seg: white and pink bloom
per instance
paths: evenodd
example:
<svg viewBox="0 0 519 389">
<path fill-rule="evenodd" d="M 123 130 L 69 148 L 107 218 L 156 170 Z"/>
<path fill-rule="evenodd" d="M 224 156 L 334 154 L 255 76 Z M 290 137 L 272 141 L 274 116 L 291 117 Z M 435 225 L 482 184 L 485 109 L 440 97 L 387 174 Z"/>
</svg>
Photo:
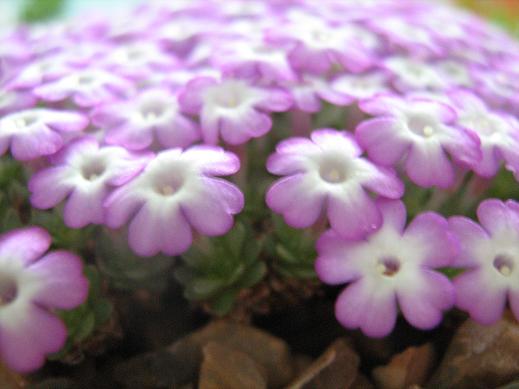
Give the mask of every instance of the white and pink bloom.
<svg viewBox="0 0 519 389">
<path fill-rule="evenodd" d="M 24 161 L 39 158 L 37 157 L 52 155 L 62 148 L 66 141 L 65 139 L 66 134 L 80 131 L 87 127 L 89 122 L 88 118 L 80 113 L 72 111 L 64 111 L 42 108 L 35 108 L 12 113 L 0 119 L 0 155 L 5 153 L 9 148 L 15 159 Z"/>
<path fill-rule="evenodd" d="M 55 353 L 64 346 L 66 338 L 66 328 L 63 322 L 54 315 L 53 309 L 72 309 L 84 302 L 88 293 L 88 282 L 82 273 L 82 262 L 76 255 L 62 250 L 46 253 L 51 244 L 51 237 L 46 231 L 38 227 L 28 227 L 11 231 L 0 236 L 0 356 L 9 368 L 19 372 L 27 372 L 35 370 L 43 365 L 46 354 Z"/>
<path fill-rule="evenodd" d="M 288 110 L 292 104 L 292 100 L 289 94 L 277 88 L 263 88 L 255 86 L 244 80 L 236 79 L 224 79 L 220 81 L 210 77 L 198 77 L 189 82 L 179 96 L 180 105 L 183 111 L 199 115 L 203 141 L 209 144 L 216 144 L 220 137 L 227 143 L 234 145 L 244 143 L 250 139 L 263 136 L 271 129 L 272 123 L 270 112 L 279 112 Z"/>
<path fill-rule="evenodd" d="M 131 150 L 140 150 L 145 149 L 153 145 L 155 138 L 162 147 L 178 147 L 185 148 L 200 139 L 200 132 L 197 125 L 190 119 L 183 115 L 180 111 L 177 100 L 177 96 L 168 89 L 162 88 L 146 89 L 138 95 L 127 100 L 117 101 L 98 107 L 92 114 L 93 123 L 106 131 L 104 139 L 108 144 L 119 145 Z"/>
<path fill-rule="evenodd" d="M 366 149 L 370 159 L 379 164 L 386 166 L 393 166 L 402 161 L 405 165 L 405 170 L 412 182 L 424 187 L 437 186 L 441 188 L 449 188 L 455 183 L 455 173 L 453 165 L 447 156 L 447 152 L 454 161 L 466 167 L 474 167 L 481 159 L 480 141 L 476 134 L 467 129 L 456 127 L 457 114 L 453 108 L 436 100 L 414 97 L 403 98 L 389 94 L 382 94 L 361 102 L 360 107 L 363 111 L 377 117 L 361 122 L 356 129 L 356 138 L 361 146 Z"/>
<path fill-rule="evenodd" d="M 36 87 L 33 91 L 36 96 L 45 101 L 52 102 L 60 102 L 69 99 L 80 107 L 91 107 L 119 98 L 131 95 L 134 90 L 134 86 L 130 81 L 115 74 L 99 68 L 88 68 L 75 71 L 55 80 Z"/>
<path fill-rule="evenodd" d="M 329 284 L 349 284 L 336 300 L 335 310 L 337 319 L 345 327 L 353 329 L 360 328 L 367 336 L 380 337 L 388 335 L 394 328 L 399 308 L 408 322 L 419 329 L 431 329 L 440 323 L 443 311 L 450 309 L 455 301 L 454 289 L 448 278 L 434 269 L 449 266 L 459 250 L 457 240 L 449 232 L 447 220 L 435 213 L 429 212 L 418 214 L 406 229 L 406 212 L 404 204 L 399 201 L 379 200 L 378 204 L 383 216 L 382 228 L 361 240 L 346 240 L 332 230 L 325 233 L 319 240 L 317 244 L 318 257 L 315 266 L 319 279 Z"/>
<path fill-rule="evenodd" d="M 480 140 L 482 153 L 482 159 L 473 166 L 473 170 L 479 175 L 485 177 L 492 177 L 497 173 L 501 165 L 501 161 L 504 160 L 507 168 L 519 177 L 519 121 L 512 115 L 490 109 L 481 99 L 469 91 L 458 89 L 447 93 L 457 111 L 458 115 L 457 123 L 462 127 L 470 130 L 477 134 Z"/>
<path fill-rule="evenodd" d="M 372 192 L 385 198 L 399 199 L 404 193 L 404 186 L 391 169 L 376 166 L 361 156 L 362 151 L 355 141 L 347 132 L 330 129 L 322 129 L 312 132 L 311 139 L 303 138 L 290 138 L 278 144 L 276 151 L 266 162 L 269 173 L 286 176 L 273 184 L 266 195 L 266 200 L 269 207 L 276 212 L 282 214 L 287 224 L 299 228 L 310 227 L 325 212 L 332 228 L 342 236 L 350 238 L 362 238 L 380 227 L 383 219 L 375 203 L 368 193 Z"/>
<path fill-rule="evenodd" d="M 119 228 L 129 221 L 129 245 L 136 253 L 143 256 L 151 256 L 161 252 L 171 255 L 177 255 L 187 250 L 192 242 L 192 227 L 202 235 L 213 236 L 225 234 L 233 225 L 233 215 L 241 211 L 244 204 L 243 195 L 237 187 L 230 182 L 213 176 L 224 176 L 236 173 L 241 165 L 235 155 L 215 146 L 194 146 L 186 150 L 176 148 L 161 152 L 153 159 L 137 177 L 114 191 L 105 202 L 107 210 L 106 224 L 112 228 Z"/>
<path fill-rule="evenodd" d="M 480 225 L 465 217 L 450 217 L 449 222 L 450 227 L 461 243 L 461 251 L 453 265 L 469 269 L 455 278 L 453 282 L 456 289 L 456 305 L 470 314 L 471 318 L 482 324 L 492 324 L 498 321 L 503 314 L 507 301 L 515 317 L 519 320 L 519 203 L 511 200 L 505 202 L 495 199 L 484 200 L 479 206 L 477 212 Z"/>
<path fill-rule="evenodd" d="M 132 179 L 144 167 L 151 156 L 147 155 L 132 155 L 124 148 L 113 146 L 100 147 L 97 141 L 91 137 L 83 137 L 71 143 L 57 155 L 52 158 L 53 166 L 40 171 L 31 177 L 28 185 L 31 192 L 31 204 L 35 207 L 41 209 L 49 209 L 67 199 L 64 209 L 64 220 L 66 225 L 73 228 L 80 228 L 92 223 L 101 225 L 104 221 L 105 215 L 103 203 L 113 187 L 119 186 Z"/>
</svg>

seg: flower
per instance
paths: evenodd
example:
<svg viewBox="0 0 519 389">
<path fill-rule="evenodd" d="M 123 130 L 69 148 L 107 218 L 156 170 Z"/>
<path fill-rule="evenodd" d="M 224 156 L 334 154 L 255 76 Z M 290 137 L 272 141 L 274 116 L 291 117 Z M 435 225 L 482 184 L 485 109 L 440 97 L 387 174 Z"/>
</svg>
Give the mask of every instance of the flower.
<svg viewBox="0 0 519 389">
<path fill-rule="evenodd" d="M 325 79 L 314 77 L 305 77 L 302 79 L 295 83 L 291 83 L 287 85 L 287 89 L 289 89 L 292 97 L 294 107 L 305 112 L 319 112 L 322 106 L 321 99 L 333 105 L 342 106 L 350 104 L 353 100 L 350 96 L 339 91 L 332 89 L 328 81 Z"/>
<path fill-rule="evenodd" d="M 110 146 L 100 147 L 97 141 L 91 137 L 83 137 L 71 143 L 57 155 L 53 159 L 54 166 L 41 170 L 31 177 L 28 185 L 31 192 L 31 204 L 35 207 L 41 209 L 48 209 L 55 206 L 67 197 L 67 201 L 64 208 L 64 220 L 66 225 L 73 228 L 81 228 L 91 223 L 100 224 L 104 222 L 104 215 L 103 202 L 110 191 L 110 187 L 118 186 L 125 183 L 139 173 L 149 159 L 148 155 L 132 155 L 125 148 Z"/>
<path fill-rule="evenodd" d="M 328 71 L 333 65 L 338 64 L 353 72 L 357 72 L 365 70 L 373 64 L 373 54 L 362 45 L 362 41 L 358 37 L 358 31 L 362 29 L 353 23 L 332 24 L 320 18 L 299 12 L 294 18 L 295 20 L 285 22 L 280 29 L 274 28 L 267 32 L 266 36 L 268 41 L 278 44 L 289 45 L 288 57 L 293 67 L 297 70 L 320 74 Z"/>
<path fill-rule="evenodd" d="M 361 238 L 380 227 L 382 220 L 380 212 L 366 190 L 388 198 L 397 199 L 403 195 L 404 191 L 403 185 L 392 170 L 376 166 L 361 156 L 361 149 L 348 133 L 329 129 L 321 129 L 312 132 L 311 139 L 294 137 L 281 142 L 277 147 L 275 153 L 268 158 L 267 165 L 268 171 L 273 174 L 287 176 L 274 183 L 267 192 L 266 199 L 268 206 L 276 212 L 282 214 L 287 224 L 299 228 L 308 227 L 315 223 L 324 210 L 332 228 L 340 235 L 350 238 Z"/>
<path fill-rule="evenodd" d="M 2 335 L 0 339 L 0 356 L 8 367 L 19 372 L 29 372 L 42 366 L 45 360 L 45 355 L 59 351 L 66 341 L 66 327 L 51 311 L 55 309 L 72 309 L 85 301 L 88 291 L 88 282 L 82 273 L 82 262 L 76 255 L 62 250 L 45 253 L 50 248 L 51 238 L 46 231 L 38 227 L 27 227 L 0 234 L 0 326 Z"/>
<path fill-rule="evenodd" d="M 41 108 L 35 108 L 20 111 L 7 115 L 0 119 L 0 155 L 5 153 L 10 147 L 11 152 L 15 159 L 24 161 L 34 159 L 42 156 L 51 155 L 58 151 L 62 147 L 65 142 L 63 137 L 64 133 L 81 131 L 88 125 L 89 121 L 85 116 L 79 113 L 71 111 L 63 111 Z"/>
<path fill-rule="evenodd" d="M 180 107 L 186 112 L 193 114 L 199 114 L 203 140 L 209 144 L 216 144 L 220 135 L 226 143 L 235 145 L 244 143 L 251 138 L 261 137 L 269 131 L 272 125 L 272 121 L 268 113 L 273 112 L 285 111 L 291 106 L 292 102 L 290 95 L 276 88 L 262 88 L 254 86 L 243 80 L 235 79 L 224 79 L 220 81 L 210 77 L 197 77 L 189 82 L 179 95 Z"/>
<path fill-rule="evenodd" d="M 379 164 L 387 166 L 392 166 L 404 159 L 406 173 L 413 182 L 423 187 L 437 186 L 441 188 L 450 188 L 454 183 L 455 174 L 451 163 L 447 157 L 447 151 L 456 162 L 471 167 L 477 164 L 481 159 L 481 153 L 479 140 L 476 134 L 469 130 L 456 127 L 457 114 L 453 108 L 436 100 L 416 97 L 401 98 L 395 95 L 387 94 L 380 94 L 371 99 L 362 101 L 359 107 L 365 112 L 378 117 L 366 120 L 360 123 L 355 132 L 356 138 L 361 146 L 366 149 L 370 159 Z"/>
<path fill-rule="evenodd" d="M 158 153 L 137 177 L 114 191 L 104 203 L 107 208 L 106 223 L 110 228 L 119 228 L 132 218 L 129 227 L 129 246 L 140 256 L 151 256 L 161 252 L 171 255 L 177 255 L 187 250 L 192 242 L 191 226 L 204 235 L 211 236 L 222 235 L 232 227 L 234 214 L 240 212 L 244 204 L 243 196 L 237 187 L 225 180 L 213 177 L 234 174 L 239 170 L 239 160 L 234 154 L 225 151 L 218 146 L 192 146 L 184 151 L 178 148 L 168 150 Z"/>
<path fill-rule="evenodd" d="M 322 235 L 317 244 L 318 257 L 315 266 L 319 278 L 324 282 L 330 284 L 350 283 L 339 296 L 335 305 L 336 317 L 343 326 L 353 329 L 359 328 L 367 335 L 373 337 L 382 337 L 388 335 L 394 327 L 397 315 L 397 304 L 408 322 L 419 329 L 430 329 L 438 325 L 442 317 L 442 312 L 452 307 L 455 298 L 454 289 L 448 278 L 432 269 L 450 265 L 458 251 L 458 244 L 453 235 L 449 233 L 447 221 L 436 213 L 426 212 L 417 216 L 404 231 L 406 212 L 404 204 L 400 201 L 378 200 L 377 202 L 383 216 L 383 226 L 364 240 L 354 241 L 342 238 L 333 230 L 328 231 Z"/>
<path fill-rule="evenodd" d="M 495 199 L 487 199 L 480 204 L 477 211 L 479 224 L 465 217 L 457 216 L 449 218 L 449 226 L 461 243 L 461 251 L 453 266 L 469 268 L 453 280 L 456 291 L 456 306 L 468 312 L 472 319 L 482 324 L 493 324 L 501 318 L 507 300 L 516 318 L 519 319 L 519 203 L 509 200 L 505 202 Z"/>
<path fill-rule="evenodd" d="M 69 98 L 80 107 L 92 107 L 112 100 L 118 97 L 128 96 L 133 90 L 133 84 L 129 81 L 117 75 L 98 68 L 87 68 L 72 72 L 54 81 L 49 82 L 36 87 L 33 91 L 36 96 L 45 101 L 53 102 L 62 101 Z"/>
<path fill-rule="evenodd" d="M 92 114 L 92 123 L 106 130 L 105 141 L 109 144 L 121 145 L 130 150 L 141 150 L 151 146 L 155 136 L 162 147 L 187 147 L 200 138 L 199 130 L 195 123 L 180 113 L 176 95 L 167 89 L 161 88 L 154 88 L 143 91 L 132 99 L 117 101 L 98 107 Z"/>
<path fill-rule="evenodd" d="M 331 87 L 335 92 L 343 94 L 357 100 L 367 99 L 372 97 L 379 93 L 389 92 L 388 77 L 386 73 L 374 71 L 372 72 L 357 74 L 342 74 L 331 81 Z"/>
<path fill-rule="evenodd" d="M 457 89 L 447 93 L 452 102 L 452 106 L 456 108 L 458 115 L 458 124 L 463 127 L 473 131 L 480 139 L 482 154 L 482 160 L 473 166 L 473 169 L 478 175 L 486 177 L 492 177 L 498 172 L 501 160 L 504 159 L 508 168 L 514 172 L 519 178 L 519 121 L 511 115 L 506 113 L 492 110 L 480 99 L 472 93 L 465 90 Z"/>
</svg>

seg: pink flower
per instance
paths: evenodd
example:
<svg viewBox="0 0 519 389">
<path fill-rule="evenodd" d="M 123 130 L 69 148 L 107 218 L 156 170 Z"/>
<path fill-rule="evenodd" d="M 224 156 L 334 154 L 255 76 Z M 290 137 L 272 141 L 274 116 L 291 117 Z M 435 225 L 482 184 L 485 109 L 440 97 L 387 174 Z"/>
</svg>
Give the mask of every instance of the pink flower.
<svg viewBox="0 0 519 389">
<path fill-rule="evenodd" d="M 376 116 L 376 118 L 363 121 L 356 129 L 356 138 L 361 146 L 366 149 L 370 159 L 379 164 L 387 166 L 394 166 L 403 159 L 406 172 L 412 182 L 424 187 L 437 186 L 441 188 L 448 188 L 454 184 L 454 170 L 446 152 L 457 162 L 470 167 L 479 163 L 481 156 L 480 144 L 477 135 L 468 130 L 456 127 L 457 114 L 455 110 L 449 106 L 438 101 L 423 98 L 411 97 L 404 99 L 394 95 L 386 94 L 380 94 L 371 99 L 360 102 L 360 107 L 363 111 Z"/>
<path fill-rule="evenodd" d="M 271 174 L 287 176 L 271 185 L 266 197 L 267 205 L 274 211 L 283 215 L 287 224 L 299 228 L 308 227 L 315 223 L 321 214 L 325 211 L 333 229 L 343 236 L 350 238 L 361 238 L 380 227 L 382 220 L 380 212 L 368 193 L 372 192 L 388 198 L 397 199 L 403 195 L 404 190 L 403 185 L 392 170 L 378 167 L 361 156 L 361 149 L 348 133 L 329 129 L 323 129 L 312 132 L 311 139 L 301 138 L 290 138 L 277 145 L 276 152 L 267 160 L 267 169 Z"/>
<path fill-rule="evenodd" d="M 450 227 L 459 239 L 461 243 L 461 252 L 453 265 L 469 269 L 453 280 L 456 290 L 456 305 L 470 314 L 471 318 L 482 324 L 492 324 L 501 319 L 507 300 L 516 318 L 519 319 L 519 203 L 511 200 L 505 202 L 495 199 L 489 199 L 482 202 L 478 207 L 477 214 L 480 225 L 465 217 L 453 217 L 449 219 Z"/>
<path fill-rule="evenodd" d="M 278 89 L 257 87 L 243 80 L 233 79 L 224 79 L 220 81 L 209 77 L 198 77 L 189 82 L 179 96 L 180 107 L 186 112 L 199 115 L 203 139 L 206 143 L 216 144 L 220 136 L 226 142 L 230 144 L 242 144 L 250 139 L 263 136 L 270 130 L 272 123 L 269 113 L 288 110 L 292 103 L 290 95 Z"/>
<path fill-rule="evenodd" d="M 46 231 L 38 227 L 26 227 L 0 235 L 0 326 L 1 330 L 0 345 L 0 356 L 9 368 L 23 373 L 35 370 L 42 366 L 45 360 L 45 355 L 59 351 L 64 345 L 66 338 L 66 327 L 53 313 L 53 309 L 72 309 L 84 302 L 88 293 L 88 282 L 82 273 L 82 264 L 80 258 L 68 251 L 53 251 L 45 254 L 51 244 L 51 237 Z"/>
<path fill-rule="evenodd" d="M 442 312 L 452 307 L 454 300 L 454 289 L 448 278 L 432 269 L 449 266 L 458 251 L 457 241 L 448 231 L 448 224 L 444 218 L 432 212 L 423 213 L 417 216 L 405 230 L 406 212 L 404 204 L 399 201 L 378 201 L 378 205 L 383 215 L 383 223 L 380 229 L 360 241 L 346 240 L 331 230 L 322 235 L 317 244 L 318 257 L 315 265 L 318 276 L 323 281 L 330 284 L 350 283 L 337 299 L 335 307 L 336 317 L 343 326 L 353 329 L 359 328 L 367 335 L 373 337 L 382 337 L 388 335 L 394 327 L 397 318 L 398 306 L 406 320 L 414 326 L 421 329 L 430 329 L 439 324 L 442 318 Z"/>
<path fill-rule="evenodd" d="M 92 114 L 92 121 L 98 126 L 106 130 L 105 141 L 109 144 L 121 145 L 130 150 L 140 150 L 150 147 L 155 139 L 164 147 L 185 147 L 189 146 L 200 138 L 200 132 L 195 123 L 183 115 L 179 110 L 176 95 L 167 89 L 159 88 L 145 90 L 131 99 L 110 103 L 97 108 Z"/>
<path fill-rule="evenodd" d="M 125 183 L 142 170 L 150 156 L 144 155 L 132 155 L 124 148 L 109 146 L 100 148 L 95 138 L 85 137 L 71 143 L 58 155 L 53 158 L 54 166 L 40 171 L 31 177 L 28 187 L 31 192 L 31 204 L 35 207 L 41 209 L 48 209 L 55 206 L 67 198 L 64 210 L 64 220 L 66 225 L 73 228 L 81 228 L 91 223 L 100 224 L 104 222 L 104 215 L 103 202 L 110 192 L 111 187 L 118 186 Z"/>
<path fill-rule="evenodd" d="M 88 120 L 84 115 L 74 112 L 40 108 L 34 108 L 21 111 L 7 115 L 0 119 L 0 156 L 10 148 L 12 154 L 15 159 L 24 161 L 34 159 L 43 156 L 51 155 L 57 152 L 62 147 L 65 142 L 62 134 L 72 132 L 82 131 L 88 124 Z"/>
<path fill-rule="evenodd" d="M 235 155 L 215 146 L 194 146 L 186 150 L 172 149 L 159 153 L 137 177 L 114 191 L 105 202 L 107 210 L 106 224 L 112 228 L 119 228 L 131 219 L 129 226 L 129 245 L 136 253 L 143 256 L 151 256 L 161 252 L 171 255 L 177 255 L 187 250 L 192 242 L 191 225 L 202 235 L 213 236 L 225 234 L 233 225 L 233 215 L 241 211 L 244 204 L 243 196 L 237 187 L 225 180 L 213 177 L 234 174 L 239 170 L 239 160 Z"/>
<path fill-rule="evenodd" d="M 113 100 L 117 97 L 123 97 L 132 93 L 134 87 L 131 82 L 117 75 L 98 68 L 89 68 L 76 71 L 55 80 L 36 87 L 33 91 L 36 96 L 45 101 L 53 102 L 62 101 L 69 98 L 76 104 L 81 107 L 90 107 Z"/>
</svg>

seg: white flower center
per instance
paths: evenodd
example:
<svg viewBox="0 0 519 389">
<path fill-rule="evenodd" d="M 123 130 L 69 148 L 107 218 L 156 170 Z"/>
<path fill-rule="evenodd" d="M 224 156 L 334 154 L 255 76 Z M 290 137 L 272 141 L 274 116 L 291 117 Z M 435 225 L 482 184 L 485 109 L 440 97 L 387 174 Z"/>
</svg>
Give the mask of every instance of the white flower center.
<svg viewBox="0 0 519 389">
<path fill-rule="evenodd" d="M 164 102 L 160 101 L 147 101 L 142 104 L 140 110 L 140 114 L 144 120 L 149 121 L 155 121 L 163 116 L 168 109 Z"/>
<path fill-rule="evenodd" d="M 9 304 L 15 300 L 18 294 L 18 290 L 16 282 L 11 278 L 7 276 L 3 275 L 0 278 L 0 306 L 4 306 Z"/>
<path fill-rule="evenodd" d="M 497 255 L 493 261 L 493 265 L 498 272 L 502 275 L 506 277 L 508 277 L 513 273 L 514 269 L 514 263 L 511 257 L 507 255 Z"/>
<path fill-rule="evenodd" d="M 319 170 L 319 174 L 321 178 L 325 181 L 329 183 L 336 184 L 344 182 L 348 177 L 348 170 L 346 165 L 341 161 L 335 158 L 327 158 L 320 162 Z"/>
<path fill-rule="evenodd" d="M 436 133 L 436 121 L 432 118 L 428 116 L 424 115 L 411 115 L 407 120 L 407 125 L 410 131 L 419 136 L 426 138 L 430 137 Z"/>
<path fill-rule="evenodd" d="M 97 160 L 95 161 L 91 161 L 87 163 L 84 164 L 81 168 L 81 174 L 84 179 L 90 181 L 94 181 L 102 175 L 106 171 L 106 167 L 104 163 L 101 161 Z"/>
<path fill-rule="evenodd" d="M 89 85 L 93 84 L 96 80 L 94 76 L 87 74 L 82 74 L 77 77 L 77 83 L 82 86 Z"/>
<path fill-rule="evenodd" d="M 205 101 L 212 105 L 222 108 L 235 108 L 241 105 L 251 97 L 251 90 L 244 82 L 233 80 L 212 87 L 207 90 L 205 96 Z"/>
<path fill-rule="evenodd" d="M 382 275 L 387 277 L 391 277 L 398 273 L 400 269 L 400 262 L 398 259 L 391 257 L 384 257 L 377 262 L 376 267 L 377 272 Z"/>
</svg>

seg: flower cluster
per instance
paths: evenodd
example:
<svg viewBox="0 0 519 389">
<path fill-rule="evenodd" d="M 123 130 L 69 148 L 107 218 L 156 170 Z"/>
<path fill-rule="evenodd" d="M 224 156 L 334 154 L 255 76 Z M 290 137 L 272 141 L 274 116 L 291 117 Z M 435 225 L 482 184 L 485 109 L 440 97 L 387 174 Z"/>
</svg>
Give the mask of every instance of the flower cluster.
<svg viewBox="0 0 519 389">
<path fill-rule="evenodd" d="M 266 194 L 266 205 L 294 228 L 310 228 L 317 240 L 316 274 L 327 284 L 349 283 L 335 304 L 338 320 L 348 328 L 360 328 L 370 336 L 384 336 L 393 329 L 398 307 L 413 326 L 427 330 L 440 323 L 442 312 L 455 305 L 482 323 L 492 323 L 501 315 L 507 299 L 519 319 L 519 239 L 519 206 L 514 202 L 484 201 L 477 211 L 482 228 L 462 215 L 467 210 L 455 210 L 445 216 L 424 210 L 405 229 L 407 188 L 455 194 L 470 175 L 490 181 L 503 167 L 519 178 L 519 79 L 515 65 L 519 56 L 519 43 L 473 15 L 437 2 L 402 0 L 363 1 L 259 0 L 192 0 L 147 4 L 114 18 L 93 16 L 44 28 L 23 28 L 0 35 L 0 155 L 9 153 L 31 172 L 29 188 L 32 207 L 47 210 L 63 204 L 63 220 L 70 229 L 95 224 L 127 233 L 130 248 L 139 256 L 180 255 L 188 250 L 197 234 L 212 237 L 226 234 L 245 205 L 243 193 L 253 192 L 263 172 L 247 171 L 265 158 L 267 172 L 283 177 L 271 185 Z M 468 270 L 451 281 L 437 269 L 454 266 Z M 253 142 L 261 158 L 251 161 L 246 147 Z M 0 352 L 8 362 L 11 345 L 1 343 Z M 58 343 L 40 345 L 42 353 L 55 350 Z M 36 366 L 14 363 L 10 365 L 21 370 Z"/>
</svg>

